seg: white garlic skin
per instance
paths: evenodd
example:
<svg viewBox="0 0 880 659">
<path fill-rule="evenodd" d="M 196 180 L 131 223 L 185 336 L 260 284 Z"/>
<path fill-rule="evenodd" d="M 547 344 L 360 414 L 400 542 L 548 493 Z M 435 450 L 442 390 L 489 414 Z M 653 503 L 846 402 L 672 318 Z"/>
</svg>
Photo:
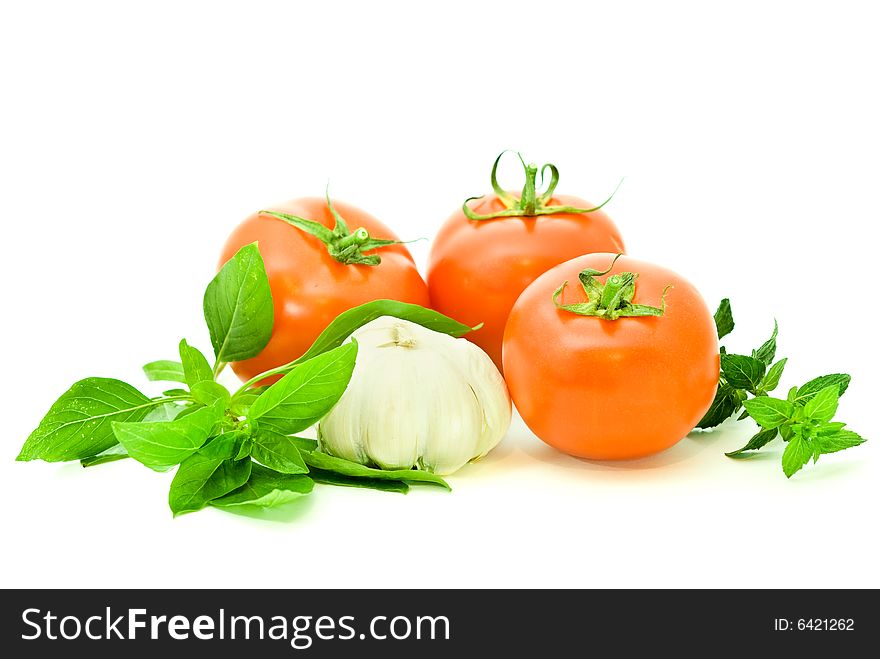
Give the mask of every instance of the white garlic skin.
<svg viewBox="0 0 880 659">
<path fill-rule="evenodd" d="M 376 465 L 384 469 L 409 469 L 415 467 L 441 475 L 453 473 L 467 463 L 483 456 L 498 444 L 508 430 L 511 419 L 511 402 L 505 381 L 492 361 L 479 347 L 465 339 L 453 337 L 395 317 L 383 316 L 364 325 L 351 335 L 358 341 L 358 352 L 352 378 L 343 396 L 318 427 L 319 446 L 324 452 L 365 465 Z"/>
</svg>

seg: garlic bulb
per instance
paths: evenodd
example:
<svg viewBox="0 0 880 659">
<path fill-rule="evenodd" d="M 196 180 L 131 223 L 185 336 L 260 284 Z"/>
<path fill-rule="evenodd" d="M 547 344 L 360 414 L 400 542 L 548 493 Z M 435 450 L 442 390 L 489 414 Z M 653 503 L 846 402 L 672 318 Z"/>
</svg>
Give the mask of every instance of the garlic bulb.
<svg viewBox="0 0 880 659">
<path fill-rule="evenodd" d="M 337 404 L 320 423 L 318 429 L 319 445 L 324 452 L 359 463 L 376 465 L 385 469 L 407 469 L 415 467 L 439 474 L 450 474 L 470 461 L 481 457 L 499 443 L 511 423 L 511 403 L 505 382 L 492 361 L 480 348 L 467 340 L 453 337 L 395 317 L 383 316 L 364 325 L 352 334 L 359 346 L 356 362 L 349 386 Z"/>
</svg>

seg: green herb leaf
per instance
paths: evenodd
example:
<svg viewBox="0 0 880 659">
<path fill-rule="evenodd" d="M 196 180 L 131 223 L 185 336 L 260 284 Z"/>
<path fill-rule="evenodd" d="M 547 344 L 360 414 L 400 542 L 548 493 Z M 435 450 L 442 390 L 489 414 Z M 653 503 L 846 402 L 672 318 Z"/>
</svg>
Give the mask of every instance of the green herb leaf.
<svg viewBox="0 0 880 659">
<path fill-rule="evenodd" d="M 867 441 L 855 432 L 850 430 L 840 430 L 830 433 L 822 433 L 820 429 L 820 432 L 813 440 L 822 454 L 832 453 L 856 446 L 857 446 Z"/>
<path fill-rule="evenodd" d="M 758 359 L 768 366 L 773 362 L 777 348 L 778 323 L 774 319 L 774 329 L 770 338 L 756 350 L 753 352 L 752 356 Z"/>
<path fill-rule="evenodd" d="M 148 380 L 152 381 L 185 382 L 183 367 L 180 362 L 165 360 L 159 360 L 147 364 L 143 366 L 143 370 Z"/>
<path fill-rule="evenodd" d="M 211 501 L 210 505 L 221 508 L 248 505 L 264 507 L 276 507 L 290 502 L 308 494 L 312 491 L 314 483 L 310 477 L 303 475 L 294 475 L 282 474 L 257 464 L 252 463 L 252 470 L 248 479 L 241 487 L 222 497 Z"/>
<path fill-rule="evenodd" d="M 729 298 L 724 298 L 719 305 L 714 315 L 715 324 L 717 329 L 718 339 L 723 338 L 733 330 L 735 325 L 732 312 Z"/>
<path fill-rule="evenodd" d="M 716 391 L 716 395 L 709 409 L 696 427 L 698 428 L 705 429 L 717 426 L 726 420 L 737 411 L 741 403 L 736 391 L 731 387 L 725 383 L 721 383 Z"/>
<path fill-rule="evenodd" d="M 204 312 L 217 362 L 237 361 L 253 357 L 260 353 L 271 337 L 274 319 L 273 303 L 266 271 L 256 243 L 241 248 L 221 269 L 207 287 L 204 298 Z"/>
<path fill-rule="evenodd" d="M 90 467 L 125 459 L 129 457 L 123 446 L 119 444 L 113 446 L 97 455 L 81 459 L 80 463 L 82 467 Z"/>
<path fill-rule="evenodd" d="M 770 429 L 777 428 L 791 419 L 795 412 L 795 408 L 793 404 L 787 401 L 765 396 L 760 396 L 744 402 L 744 406 L 754 420 L 765 429 Z"/>
<path fill-rule="evenodd" d="M 191 388 L 200 382 L 213 381 L 214 377 L 212 369 L 208 361 L 202 353 L 196 348 L 189 345 L 185 339 L 181 339 L 179 346 L 179 352 L 184 373 L 184 382 Z"/>
<path fill-rule="evenodd" d="M 175 516 L 181 514 L 202 509 L 211 501 L 225 495 L 242 486 L 249 480 L 253 463 L 250 459 L 234 460 L 241 438 L 238 432 L 229 432 L 216 437 L 205 446 L 182 462 L 172 482 L 169 493 L 169 505 Z"/>
<path fill-rule="evenodd" d="M 757 391 L 764 376 L 766 368 L 765 364 L 757 358 L 742 355 L 724 354 L 721 358 L 721 369 L 729 385 L 736 389 L 744 389 L 753 392 Z"/>
<path fill-rule="evenodd" d="M 777 388 L 787 362 L 787 358 L 784 358 L 773 364 L 769 369 L 760 384 L 760 388 L 765 392 L 769 392 L 773 391 Z"/>
<path fill-rule="evenodd" d="M 837 410 L 839 399 L 839 387 L 835 383 L 820 390 L 817 394 L 807 401 L 804 407 L 804 414 L 808 419 L 821 422 L 830 422 Z"/>
<path fill-rule="evenodd" d="M 412 483 L 427 483 L 441 486 L 448 490 L 452 490 L 444 479 L 437 475 L 418 470 L 386 470 L 370 468 L 347 460 L 316 451 L 312 452 L 303 452 L 302 457 L 308 466 L 346 476 L 373 478 L 385 480 L 397 480 Z"/>
<path fill-rule="evenodd" d="M 145 422 L 165 422 L 173 420 L 180 414 L 188 408 L 186 406 L 177 404 L 170 402 L 157 405 L 148 411 L 142 420 Z"/>
<path fill-rule="evenodd" d="M 258 421 L 258 427 L 284 435 L 302 431 L 315 423 L 329 412 L 343 394 L 351 377 L 357 352 L 357 342 L 351 342 L 317 356 L 300 364 L 261 394 L 251 406 L 249 412 L 250 419 Z"/>
<path fill-rule="evenodd" d="M 55 402 L 39 425 L 30 435 L 23 446 L 17 460 L 24 461 L 40 459 L 50 462 L 82 459 L 96 455 L 117 443 L 110 424 L 115 421 L 141 421 L 151 408 L 162 402 L 150 399 L 133 387 L 119 380 L 104 378 L 87 378 L 76 383 Z"/>
<path fill-rule="evenodd" d="M 778 433 L 778 428 L 770 428 L 772 429 L 762 430 L 752 437 L 746 445 L 739 449 L 725 454 L 729 457 L 747 457 L 746 452 L 757 451 L 777 437 Z"/>
<path fill-rule="evenodd" d="M 117 439 L 125 448 L 130 456 L 145 465 L 155 470 L 160 471 L 182 462 L 201 448 L 213 433 L 216 426 L 223 416 L 224 410 L 223 404 L 219 402 L 210 407 L 203 407 L 191 413 L 168 422 L 113 423 L 112 428 Z"/>
<path fill-rule="evenodd" d="M 250 455 L 259 463 L 278 472 L 288 474 L 307 473 L 309 470 L 302 458 L 299 450 L 289 437 L 269 431 L 260 430 L 252 439 L 250 446 Z"/>
<path fill-rule="evenodd" d="M 338 486 L 371 489 L 382 491 L 406 494 L 410 490 L 409 486 L 406 482 L 393 480 L 347 476 L 337 473 L 315 468 L 309 470 L 309 477 L 316 483 Z"/>
<path fill-rule="evenodd" d="M 813 448 L 812 442 L 799 434 L 795 434 L 786 446 L 782 458 L 782 464 L 783 470 L 787 478 L 789 478 L 807 464 L 813 456 Z"/>
<path fill-rule="evenodd" d="M 236 416 L 247 416 L 249 412 L 250 407 L 256 400 L 269 386 L 260 386 L 248 388 L 236 393 L 233 397 L 230 403 L 230 409 Z"/>
<path fill-rule="evenodd" d="M 823 389 L 833 384 L 837 385 L 839 389 L 839 395 L 842 396 L 847 389 L 851 380 L 851 376 L 847 374 L 829 374 L 812 379 L 798 389 L 794 402 L 799 405 L 804 405 Z"/>
<path fill-rule="evenodd" d="M 228 406 L 231 400 L 231 394 L 223 385 L 211 380 L 194 383 L 191 388 L 193 398 L 202 405 L 209 406 L 218 401 L 222 402 L 224 406 Z"/>
</svg>

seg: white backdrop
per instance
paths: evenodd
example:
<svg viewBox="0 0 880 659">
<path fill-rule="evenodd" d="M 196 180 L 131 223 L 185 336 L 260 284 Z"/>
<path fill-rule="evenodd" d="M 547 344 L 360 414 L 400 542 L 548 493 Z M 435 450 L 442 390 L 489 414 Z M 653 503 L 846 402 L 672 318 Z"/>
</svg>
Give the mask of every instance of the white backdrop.
<svg viewBox="0 0 880 659">
<path fill-rule="evenodd" d="M 0 198 L 4 430 L 0 450 L 0 494 L 3 500 L 1 586 L 412 586 L 878 586 L 876 373 L 876 248 L 880 139 L 876 69 L 880 51 L 869 3 L 527 3 L 507 2 L 421 3 L 285 2 L 5 3 L 0 11 Z M 747 463 L 723 457 L 754 432 L 750 421 L 686 439 L 662 455 L 632 463 L 594 464 L 555 453 L 517 423 L 495 453 L 451 478 L 453 493 L 422 489 L 405 496 L 327 487 L 275 520 L 257 519 L 209 510 L 173 520 L 165 502 L 169 480 L 129 460 L 85 471 L 76 465 L 13 462 L 24 439 L 56 397 L 81 376 L 106 375 L 145 385 L 138 367 L 152 359 L 173 358 L 182 335 L 208 350 L 200 299 L 227 233 L 248 213 L 279 200 L 320 193 L 329 178 L 334 195 L 371 211 L 405 237 L 430 236 L 465 197 L 486 192 L 491 161 L 505 147 L 561 167 L 560 191 L 601 201 L 624 174 L 627 181 L 607 209 L 622 231 L 630 254 L 673 268 L 697 284 L 712 307 L 729 294 L 739 323 L 730 347 L 747 349 L 766 339 L 775 316 L 780 324 L 780 356 L 790 357 L 781 389 L 826 372 L 851 372 L 853 380 L 839 417 L 871 440 L 861 447 L 827 457 L 786 482 L 777 448 Z M 411 249 L 423 266 L 430 244 L 419 241 Z M 502 179 L 515 185 L 516 169 L 504 169 Z"/>
</svg>

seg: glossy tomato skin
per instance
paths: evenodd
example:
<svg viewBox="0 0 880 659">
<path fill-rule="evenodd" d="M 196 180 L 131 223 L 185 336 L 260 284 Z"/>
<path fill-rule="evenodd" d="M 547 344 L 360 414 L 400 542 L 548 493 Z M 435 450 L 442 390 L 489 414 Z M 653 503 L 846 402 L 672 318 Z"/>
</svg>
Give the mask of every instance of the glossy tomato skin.
<svg viewBox="0 0 880 659">
<path fill-rule="evenodd" d="M 232 364 L 232 368 L 243 381 L 297 358 L 305 352 L 324 328 L 339 314 L 357 305 L 378 299 L 391 299 L 425 306 L 429 306 L 427 287 L 417 270 L 411 255 L 404 245 L 392 245 L 376 251 L 381 257 L 380 265 L 345 265 L 332 258 L 321 241 L 279 219 L 255 213 L 248 217 L 233 231 L 222 250 L 220 265 L 226 262 L 244 245 L 257 242 L 268 273 L 274 304 L 274 327 L 271 341 L 257 357 Z M 318 221 L 331 229 L 335 221 L 324 198 L 303 198 L 273 206 L 267 209 Z M 354 206 L 334 200 L 333 204 L 353 232 L 362 226 L 375 238 L 399 240 L 397 236 L 379 220 Z"/>
<path fill-rule="evenodd" d="M 624 252 L 623 240 L 616 226 L 602 210 L 581 214 L 558 214 L 533 217 L 513 217 L 479 221 L 470 220 L 459 209 L 445 222 L 433 243 L 428 263 L 427 278 L 432 308 L 470 326 L 484 323 L 482 328 L 465 336 L 478 345 L 502 368 L 501 350 L 503 334 L 508 315 L 520 293 L 543 272 L 564 261 L 591 252 Z M 506 208 L 495 194 L 470 204 L 477 214 L 490 214 Z M 557 195 L 546 205 L 565 205 L 590 209 L 593 204 L 573 196 Z"/>
<path fill-rule="evenodd" d="M 664 288 L 671 283 L 664 316 L 609 320 L 581 316 L 555 308 L 552 299 L 553 291 L 565 281 L 569 282 L 561 301 L 564 305 L 587 300 L 577 278 L 584 268 L 606 269 L 614 254 L 593 254 L 567 261 L 543 274 L 523 292 L 511 312 L 504 335 L 503 352 L 505 375 L 512 399 L 525 422 L 539 438 L 558 449 L 575 456 L 597 460 L 636 459 L 665 450 L 687 435 L 708 410 L 714 397 L 719 375 L 719 349 L 713 317 L 697 289 L 678 274 L 644 261 L 620 257 L 610 274 L 627 271 L 639 273 L 633 303 L 658 306 Z"/>
</svg>

